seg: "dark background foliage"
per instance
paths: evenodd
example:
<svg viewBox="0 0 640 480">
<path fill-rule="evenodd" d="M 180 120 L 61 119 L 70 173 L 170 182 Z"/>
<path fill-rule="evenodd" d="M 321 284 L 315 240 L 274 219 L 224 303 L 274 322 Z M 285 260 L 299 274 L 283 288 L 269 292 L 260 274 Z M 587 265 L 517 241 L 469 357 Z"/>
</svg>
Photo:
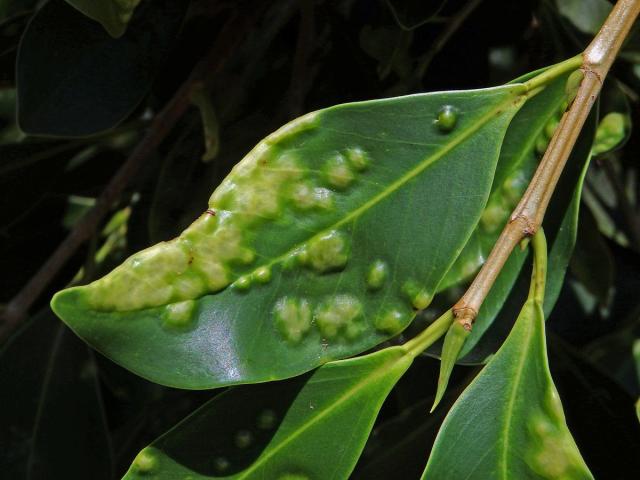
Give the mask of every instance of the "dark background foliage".
<svg viewBox="0 0 640 480">
<path fill-rule="evenodd" d="M 285 0 L 281 1 L 143 0 L 123 38 L 115 39 L 63 1 L 0 0 L 0 304 L 15 307 L 18 293 L 29 301 L 5 312 L 0 362 L 0 467 L 5 478 L 120 478 L 139 450 L 217 392 L 187 392 L 150 384 L 91 351 L 56 319 L 46 306 L 52 294 L 72 281 L 85 282 L 100 276 L 134 251 L 178 234 L 202 210 L 212 189 L 259 139 L 301 113 L 344 102 L 427 91 L 474 88 L 500 84 L 525 72 L 559 61 L 584 49 L 590 35 L 576 19 L 561 15 L 553 1 L 457 0 Z M 640 335 L 640 216 L 638 174 L 639 135 L 632 135 L 622 149 L 594 160 L 586 184 L 578 242 L 562 295 L 548 323 L 551 367 L 573 434 L 596 478 L 633 478 L 640 469 L 640 429 L 632 406 L 640 391 L 631 345 Z M 425 417 L 433 392 L 439 362 L 423 356 L 391 393 L 353 477 L 358 478 L 418 478 L 447 406 Z M 640 45 L 633 36 L 606 86 L 637 122 L 640 73 Z M 72 249 L 40 293 L 27 284 L 70 232 L 89 240 Z M 477 371 L 477 366 L 457 369 L 444 403 L 451 403 Z M 94 223 L 81 221 L 107 187 L 115 191 Z M 119 170 L 136 156 L 136 166 L 118 175 Z"/>
</svg>

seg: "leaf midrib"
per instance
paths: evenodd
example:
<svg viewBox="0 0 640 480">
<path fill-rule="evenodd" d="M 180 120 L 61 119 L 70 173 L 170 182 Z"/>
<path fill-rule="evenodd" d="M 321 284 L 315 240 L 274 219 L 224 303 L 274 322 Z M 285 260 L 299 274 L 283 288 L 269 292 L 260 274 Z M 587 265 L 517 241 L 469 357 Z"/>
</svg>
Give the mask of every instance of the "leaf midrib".
<svg viewBox="0 0 640 480">
<path fill-rule="evenodd" d="M 501 443 L 502 450 L 500 453 L 500 461 L 502 478 L 508 480 L 508 453 L 509 449 L 508 447 L 510 439 L 509 433 L 511 429 L 512 417 L 516 399 L 516 395 L 521 383 L 524 366 L 532 346 L 531 340 L 535 329 L 533 326 L 536 318 L 532 318 L 527 319 L 521 316 L 518 320 L 527 322 L 527 330 L 524 336 L 525 340 L 522 342 L 526 347 L 522 351 L 515 370 L 515 376 L 512 387 L 509 392 L 509 398 L 505 410 L 505 421 L 503 425 L 502 432 L 503 441 Z M 533 313 L 535 310 L 535 303 L 532 302 L 528 307 L 526 304 L 524 308 L 531 308 Z"/>
<path fill-rule="evenodd" d="M 404 185 L 420 174 L 484 126 L 494 117 L 501 114 L 505 114 L 513 109 L 513 114 L 524 104 L 520 101 L 513 102 L 514 98 L 526 98 L 526 90 L 523 85 L 518 85 L 522 90 L 514 88 L 503 102 L 499 103 L 489 110 L 473 124 L 453 138 L 439 150 L 423 160 L 417 165 L 367 201 L 341 219 L 330 225 L 323 228 L 307 239 L 296 244 L 284 253 L 274 258 L 269 262 L 256 268 L 253 272 L 258 268 L 266 266 L 270 267 L 284 260 L 290 255 L 310 241 L 328 232 L 339 228 L 357 218 L 365 212 L 398 190 Z M 513 84 L 506 87 L 513 87 Z"/>
<path fill-rule="evenodd" d="M 403 360 L 408 362 L 405 369 L 410 365 L 412 358 L 408 353 L 404 352 L 400 357 L 384 362 L 375 369 L 361 381 L 357 383 L 347 390 L 324 410 L 303 423 L 298 429 L 288 435 L 286 439 L 281 442 L 271 450 L 266 450 L 266 453 L 258 458 L 254 464 L 248 469 L 244 471 L 236 478 L 239 480 L 243 479 L 263 465 L 272 457 L 311 427 L 331 413 L 358 392 L 373 383 L 399 365 Z"/>
</svg>

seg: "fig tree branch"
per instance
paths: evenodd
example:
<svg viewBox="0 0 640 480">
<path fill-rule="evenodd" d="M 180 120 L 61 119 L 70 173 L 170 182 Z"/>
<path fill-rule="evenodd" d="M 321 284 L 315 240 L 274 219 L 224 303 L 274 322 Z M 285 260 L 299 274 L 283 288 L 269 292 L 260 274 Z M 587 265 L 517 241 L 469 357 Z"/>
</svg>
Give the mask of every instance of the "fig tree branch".
<svg viewBox="0 0 640 480">
<path fill-rule="evenodd" d="M 584 75 L 571 106 L 564 114 L 536 171 L 532 180 L 497 241 L 487 260 L 464 295 L 452 308 L 456 319 L 469 331 L 484 300 L 512 251 L 521 240 L 534 234 L 541 225 L 548 205 L 563 169 L 589 113 L 600 91 L 604 80 L 615 58 L 640 11 L 640 0 L 619 0 L 614 7 L 598 33 L 582 55 L 582 64 L 580 68 Z"/>
</svg>

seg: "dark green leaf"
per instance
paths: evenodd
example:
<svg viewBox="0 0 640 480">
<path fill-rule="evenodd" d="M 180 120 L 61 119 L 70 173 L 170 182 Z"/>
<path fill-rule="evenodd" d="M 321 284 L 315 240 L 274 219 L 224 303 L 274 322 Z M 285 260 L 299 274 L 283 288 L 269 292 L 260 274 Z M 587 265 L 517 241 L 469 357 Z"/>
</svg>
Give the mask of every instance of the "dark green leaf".
<svg viewBox="0 0 640 480">
<path fill-rule="evenodd" d="M 566 411 L 568 425 L 584 458 L 596 479 L 616 478 L 623 479 L 628 477 L 630 472 L 640 471 L 640 458 L 637 454 L 640 449 L 640 425 L 636 421 L 633 403 L 635 396 L 631 396 L 612 380 L 609 374 L 613 372 L 609 365 L 605 368 L 593 363 L 587 355 L 583 355 L 584 349 L 577 350 L 553 334 L 549 334 L 549 361 L 552 373 Z"/>
<path fill-rule="evenodd" d="M 423 478 L 514 479 L 562 478 L 581 479 L 593 478 L 585 464 L 566 425 L 559 397 L 550 375 L 546 354 L 544 316 L 541 305 L 531 298 L 525 304 L 512 331 L 504 344 L 460 397 L 447 416 L 436 439 Z"/>
<path fill-rule="evenodd" d="M 502 139 L 511 118 L 523 100 L 524 87 L 519 84 L 483 90 L 437 93 L 342 105 L 315 112 L 286 125 L 259 144 L 215 191 L 206 212 L 176 239 L 136 254 L 106 277 L 90 285 L 63 291 L 52 300 L 54 309 L 82 338 L 117 362 L 152 381 L 185 388 L 210 388 L 222 385 L 279 379 L 299 374 L 328 361 L 360 353 L 404 329 L 414 316 L 414 309 L 425 308 L 477 222 L 488 195 Z M 434 122 L 447 104 L 455 108 L 458 121 L 451 130 Z"/>
<path fill-rule="evenodd" d="M 127 117 L 149 91 L 152 82 L 167 56 L 180 26 L 188 2 L 172 0 L 148 0 L 141 5 L 126 34 L 118 39 L 111 38 L 99 24 L 88 18 L 62 0 L 51 0 L 40 9 L 29 24 L 21 40 L 17 61 L 18 119 L 20 127 L 26 132 L 33 135 L 78 136 L 90 135 L 113 127 Z"/>
<path fill-rule="evenodd" d="M 71 5 L 87 16 L 99 22 L 112 37 L 120 37 L 125 31 L 135 9 L 141 0 L 102 0 L 98 1 L 92 0 L 65 0 Z"/>
<path fill-rule="evenodd" d="M 557 7 L 561 15 L 565 16 L 577 29 L 584 33 L 593 34 L 597 33 L 612 8 L 611 3 L 606 0 L 556 0 Z"/>
<path fill-rule="evenodd" d="M 575 249 L 570 264 L 571 272 L 581 284 L 593 295 L 597 298 L 601 307 L 606 307 L 611 299 L 614 277 L 614 261 L 610 249 L 600 233 L 596 222 L 589 209 L 583 209 L 580 214 L 580 222 Z"/>
<path fill-rule="evenodd" d="M 479 224 L 462 252 L 439 287 L 441 290 L 473 277 L 488 256 L 499 235 L 526 188 L 541 157 L 541 152 L 535 151 L 540 139 L 548 142 L 549 137 L 545 127 L 556 122 L 560 114 L 565 95 L 566 76 L 562 76 L 547 86 L 544 91 L 529 100 L 514 117 L 507 131 L 499 159 L 490 197 Z M 514 282 L 525 258 L 526 254 L 513 254 L 514 258 L 508 263 L 501 276 L 503 281 Z M 474 345 L 485 329 L 486 317 L 478 319 L 471 341 Z M 470 351 L 471 345 L 464 350 Z"/>
<path fill-rule="evenodd" d="M 326 364 L 310 375 L 282 382 L 233 388 L 213 399 L 169 432 L 140 452 L 124 479 L 163 478 L 221 478 L 236 479 L 253 478 L 302 480 L 309 479 L 348 478 L 358 459 L 384 399 L 411 363 L 412 358 L 402 347 L 392 347 L 367 356 Z"/>
<path fill-rule="evenodd" d="M 582 131 L 548 209 L 543 225 L 550 240 L 549 266 L 544 304 L 544 312 L 547 317 L 555 305 L 563 284 L 566 270 L 573 251 L 577 233 L 580 202 L 584 179 L 591 157 L 591 147 L 595 130 L 597 115 L 593 111 Z M 521 271 L 527 252 L 517 248 L 511 255 L 479 312 L 471 334 L 465 343 L 461 354 L 463 363 L 481 363 L 501 345 L 526 296 L 528 288 L 528 273 Z M 489 330 L 488 335 L 483 334 Z"/>
<path fill-rule="evenodd" d="M 23 478 L 48 480 L 54 478 L 111 480 L 111 456 L 109 440 L 98 387 L 95 365 L 91 352 L 47 309 L 33 319 L 29 325 L 9 341 L 0 352 L 0 384 L 3 390 L 0 414 L 0 460 L 3 478 L 19 479 Z"/>
</svg>

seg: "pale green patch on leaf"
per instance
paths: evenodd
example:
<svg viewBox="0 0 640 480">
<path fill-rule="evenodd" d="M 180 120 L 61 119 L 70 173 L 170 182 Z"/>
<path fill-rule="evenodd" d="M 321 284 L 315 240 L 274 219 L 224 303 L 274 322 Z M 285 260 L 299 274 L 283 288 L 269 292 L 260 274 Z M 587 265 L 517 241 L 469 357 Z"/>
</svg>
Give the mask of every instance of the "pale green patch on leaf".
<svg viewBox="0 0 640 480">
<path fill-rule="evenodd" d="M 52 303 L 56 312 L 88 343 L 118 363 L 153 381 L 183 388 L 205 388 L 286 378 L 309 370 L 328 361 L 361 353 L 403 330 L 415 316 L 415 310 L 426 307 L 477 224 L 488 197 L 505 130 L 527 96 L 522 83 L 481 90 L 425 94 L 335 106 L 294 120 L 260 142 L 233 170 L 212 195 L 207 210 L 177 238 L 135 254 L 107 276 L 87 286 L 69 289 L 57 294 Z M 455 114 L 455 123 L 448 117 L 446 132 L 439 123 L 444 111 Z"/>
<path fill-rule="evenodd" d="M 65 0 L 71 5 L 88 17 L 100 23 L 111 36 L 115 38 L 119 37 L 123 35 L 136 7 L 137 7 L 141 0 Z"/>
</svg>

